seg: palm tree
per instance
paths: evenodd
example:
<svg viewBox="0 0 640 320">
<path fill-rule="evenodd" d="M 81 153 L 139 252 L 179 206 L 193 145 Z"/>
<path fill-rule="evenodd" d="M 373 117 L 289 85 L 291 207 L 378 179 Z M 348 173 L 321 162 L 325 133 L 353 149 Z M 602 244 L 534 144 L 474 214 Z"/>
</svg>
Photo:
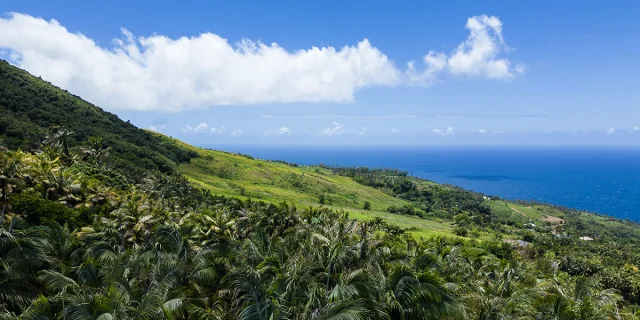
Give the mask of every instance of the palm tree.
<svg viewBox="0 0 640 320">
<path fill-rule="evenodd" d="M 13 154 L 9 153 L 5 154 L 3 153 L 0 157 L 0 199 L 2 207 L 0 214 L 0 227 L 2 227 L 4 221 L 4 217 L 7 210 L 9 195 L 13 192 L 13 188 L 21 182 L 17 177 L 18 171 L 18 163 L 14 157 L 12 157 Z"/>
<path fill-rule="evenodd" d="M 74 132 L 60 127 L 54 127 L 51 131 L 45 138 L 45 144 L 53 148 L 60 149 L 66 160 L 71 159 L 70 150 L 70 142 L 74 136 Z"/>
<path fill-rule="evenodd" d="M 94 162 L 99 166 L 104 165 L 109 155 L 110 147 L 105 147 L 103 139 L 99 137 L 90 137 L 88 141 L 88 146 L 81 149 L 86 159 L 91 160 L 89 161 Z"/>
<path fill-rule="evenodd" d="M 620 316 L 617 304 L 621 299 L 613 289 L 598 290 L 590 279 L 582 277 L 576 277 L 571 283 L 564 285 L 559 279 L 555 278 L 551 281 L 544 284 L 546 293 L 541 302 L 541 313 L 550 317 L 557 319 L 620 319 Z"/>
<path fill-rule="evenodd" d="M 393 271 L 390 276 L 387 283 L 388 290 L 385 294 L 385 302 L 389 309 L 392 318 L 403 319 L 429 319 L 460 318 L 464 318 L 464 312 L 452 293 L 454 289 L 453 284 L 446 283 L 432 271 L 416 274 L 402 266 L 400 266 Z"/>
<path fill-rule="evenodd" d="M 32 236 L 19 232 L 10 233 L 3 228 L 0 228 L 0 307 L 13 312 L 22 312 L 37 295 L 39 286 L 36 280 L 36 273 L 40 270 L 51 267 L 55 265 L 54 261 L 46 253 L 47 242 L 38 235 Z"/>
</svg>

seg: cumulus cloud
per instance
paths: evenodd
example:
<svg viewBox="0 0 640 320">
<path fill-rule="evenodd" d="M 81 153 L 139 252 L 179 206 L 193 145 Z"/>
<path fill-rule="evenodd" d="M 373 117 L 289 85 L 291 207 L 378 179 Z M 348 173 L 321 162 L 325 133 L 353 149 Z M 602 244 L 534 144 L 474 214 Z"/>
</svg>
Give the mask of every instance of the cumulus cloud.
<svg viewBox="0 0 640 320">
<path fill-rule="evenodd" d="M 439 135 L 450 135 L 454 133 L 454 128 L 452 127 L 447 127 L 449 128 L 443 130 L 436 128 L 437 129 L 433 129 L 433 133 Z"/>
<path fill-rule="evenodd" d="M 235 130 L 231 132 L 231 136 L 235 136 L 234 137 L 245 135 L 244 134 L 243 130 L 239 129 L 237 130 Z"/>
<path fill-rule="evenodd" d="M 607 135 L 615 134 L 616 132 L 615 128 L 609 128 L 606 132 Z"/>
<path fill-rule="evenodd" d="M 158 132 L 158 130 L 155 126 L 151 125 L 147 128 L 150 130 L 156 132 Z"/>
<path fill-rule="evenodd" d="M 502 23 L 498 17 L 483 15 L 468 18 L 466 26 L 470 33 L 467 39 L 463 42 L 449 55 L 430 51 L 423 58 L 425 69 L 420 72 L 415 66 L 415 62 L 409 62 L 407 71 L 408 83 L 412 85 L 430 86 L 437 81 L 439 74 L 445 72 L 451 75 L 460 75 L 481 77 L 493 79 L 506 79 L 514 77 L 515 73 L 523 74 L 526 70 L 526 65 L 517 62 L 514 69 L 510 60 L 500 55 L 513 51 L 505 42 L 502 33 Z"/>
<path fill-rule="evenodd" d="M 338 135 L 344 133 L 345 129 L 344 124 L 339 123 L 334 121 L 333 123 L 332 121 L 332 127 L 326 128 L 324 129 L 320 132 L 321 134 L 330 136 L 333 135 Z"/>
<path fill-rule="evenodd" d="M 398 133 L 401 131 L 399 129 L 393 128 L 391 131 L 392 134 Z"/>
<path fill-rule="evenodd" d="M 473 75 L 496 79 L 509 78 L 524 69 L 524 65 L 516 65 L 514 73 L 510 60 L 499 56 L 509 51 L 502 37 L 502 24 L 497 17 L 484 15 L 469 18 L 466 26 L 471 34 L 450 55 L 430 51 L 422 58 L 426 69 L 418 71 L 414 62 L 410 62 L 406 71 L 399 70 L 387 56 L 365 39 L 355 44 L 342 47 L 312 47 L 307 49 L 287 50 L 274 43 L 267 44 L 246 39 L 233 43 L 211 32 L 189 37 L 171 38 L 158 34 L 147 36 L 136 36 L 123 28 L 121 37 L 106 46 L 80 33 L 71 32 L 54 19 L 49 21 L 23 14 L 14 13 L 5 18 L 0 18 L 0 47 L 20 67 L 109 110 L 149 110 L 175 112 L 206 108 L 217 105 L 234 105 L 302 102 L 351 102 L 357 90 L 372 86 L 421 85 L 434 83 L 443 72 L 453 75 Z"/>
<path fill-rule="evenodd" d="M 640 131 L 640 126 L 639 125 L 635 125 L 632 129 L 632 131 Z"/>
<path fill-rule="evenodd" d="M 414 61 L 410 61 L 407 65 L 407 69 L 406 74 L 408 79 L 407 80 L 410 85 L 423 85 L 428 86 L 435 83 L 440 72 L 443 71 L 447 63 L 447 56 L 443 53 L 435 53 L 434 51 L 430 51 L 427 55 L 422 58 L 426 67 L 425 71 L 419 71 L 416 67 Z"/>
<path fill-rule="evenodd" d="M 111 109 L 179 111 L 206 107 L 214 105 L 249 104 L 280 102 L 350 102 L 356 89 L 370 86 L 393 85 L 399 81 L 399 73 L 386 56 L 365 39 L 357 44 L 340 48 L 324 47 L 288 51 L 275 43 L 267 44 L 246 39 L 234 44 L 216 34 L 204 33 L 198 36 L 173 39 L 160 35 L 136 37 L 124 28 L 122 39 L 115 39 L 111 48 L 104 47 L 82 34 L 70 32 L 56 20 L 47 21 L 27 15 L 14 13 L 6 19 L 0 19 L 0 47 L 5 47 L 18 57 L 19 66 L 60 86 Z"/>
<path fill-rule="evenodd" d="M 199 133 L 209 132 L 209 127 L 207 123 L 203 122 L 200 123 L 194 127 L 187 125 L 184 127 L 182 131 L 185 133 L 191 133 L 189 132 Z"/>
</svg>

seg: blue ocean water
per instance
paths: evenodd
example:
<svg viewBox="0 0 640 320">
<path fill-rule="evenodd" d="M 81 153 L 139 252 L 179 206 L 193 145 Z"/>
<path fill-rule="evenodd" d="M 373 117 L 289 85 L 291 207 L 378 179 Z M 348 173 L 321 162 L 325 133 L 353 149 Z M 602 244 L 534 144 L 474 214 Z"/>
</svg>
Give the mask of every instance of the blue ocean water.
<svg viewBox="0 0 640 320">
<path fill-rule="evenodd" d="M 421 147 L 319 147 L 263 146 L 217 146 L 216 149 L 245 153 L 263 159 L 282 160 L 305 165 L 316 165 L 321 163 L 329 165 L 351 166 L 386 167 L 406 170 L 412 175 L 441 183 L 446 183 L 487 194 L 509 199 L 534 200 L 640 221 L 640 147 L 567 147 Z"/>
</svg>

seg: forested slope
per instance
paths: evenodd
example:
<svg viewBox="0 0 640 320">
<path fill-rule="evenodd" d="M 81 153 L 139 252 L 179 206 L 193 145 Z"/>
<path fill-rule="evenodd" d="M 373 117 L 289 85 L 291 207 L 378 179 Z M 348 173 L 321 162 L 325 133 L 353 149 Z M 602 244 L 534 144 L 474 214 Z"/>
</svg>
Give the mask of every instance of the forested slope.
<svg viewBox="0 0 640 320">
<path fill-rule="evenodd" d="M 87 144 L 89 136 L 101 138 L 104 146 L 110 146 L 112 153 L 111 161 L 114 166 L 137 175 L 149 170 L 158 170 L 164 172 L 171 172 L 179 162 L 188 161 L 194 154 L 159 136 L 139 129 L 128 122 L 122 121 L 115 115 L 104 111 L 98 107 L 39 78 L 35 77 L 3 60 L 0 60 L 0 138 L 10 149 L 35 149 L 38 143 L 45 141 L 53 126 L 68 130 L 67 134 L 59 137 L 67 140 L 71 148 L 78 146 L 82 142 Z"/>
</svg>

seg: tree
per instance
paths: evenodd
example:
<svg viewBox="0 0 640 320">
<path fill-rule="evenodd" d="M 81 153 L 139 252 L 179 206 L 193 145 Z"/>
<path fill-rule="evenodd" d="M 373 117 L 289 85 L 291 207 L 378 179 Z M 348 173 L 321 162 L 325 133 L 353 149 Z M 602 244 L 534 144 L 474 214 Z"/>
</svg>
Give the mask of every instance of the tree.
<svg viewBox="0 0 640 320">
<path fill-rule="evenodd" d="M 468 229 L 462 226 L 456 226 L 453 230 L 454 234 L 455 234 L 462 237 L 466 237 L 468 234 Z"/>
<path fill-rule="evenodd" d="M 369 201 L 365 201 L 363 207 L 364 210 L 369 210 L 371 209 L 371 205 Z"/>
</svg>

